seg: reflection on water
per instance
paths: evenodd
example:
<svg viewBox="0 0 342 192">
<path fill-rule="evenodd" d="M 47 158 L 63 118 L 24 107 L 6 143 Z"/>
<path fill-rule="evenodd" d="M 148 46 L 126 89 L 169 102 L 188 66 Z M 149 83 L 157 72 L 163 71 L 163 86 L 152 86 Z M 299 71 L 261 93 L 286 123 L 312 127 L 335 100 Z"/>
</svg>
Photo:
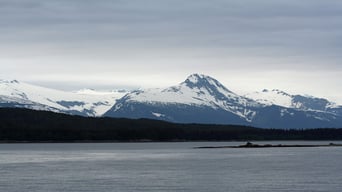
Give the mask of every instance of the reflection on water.
<svg viewBox="0 0 342 192">
<path fill-rule="evenodd" d="M 340 183 L 342 176 L 340 165 L 342 158 L 342 148 L 337 147 L 321 148 L 269 148 L 247 149 L 195 149 L 193 147 L 208 146 L 239 145 L 243 143 L 230 142 L 207 143 L 188 142 L 190 143 L 141 143 L 89 144 L 0 144 L 0 191 L 12 192 L 17 191 L 122 191 L 223 191 L 334 191 L 342 191 L 342 187 Z M 294 142 L 298 144 L 313 144 L 318 142 Z M 330 142 L 321 142 L 322 145 Z M 290 142 L 277 142 L 285 144 Z"/>
</svg>

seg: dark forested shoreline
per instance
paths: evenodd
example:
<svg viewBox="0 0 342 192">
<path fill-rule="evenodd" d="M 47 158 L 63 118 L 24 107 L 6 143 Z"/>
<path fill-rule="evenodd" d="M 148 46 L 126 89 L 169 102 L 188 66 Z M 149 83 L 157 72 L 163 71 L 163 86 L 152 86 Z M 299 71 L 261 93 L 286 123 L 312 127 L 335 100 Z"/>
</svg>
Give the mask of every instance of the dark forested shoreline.
<svg viewBox="0 0 342 192">
<path fill-rule="evenodd" d="M 179 124 L 161 121 L 145 119 L 131 120 L 133 119 L 96 118 L 76 116 L 43 111 L 36 111 L 27 109 L 11 108 L 0 108 L 0 142 L 121 142 L 144 141 L 235 141 L 258 140 L 342 140 L 342 129 L 331 129 L 327 128 L 313 129 L 290 130 L 270 129 L 263 129 L 244 126 L 228 125 Z"/>
</svg>

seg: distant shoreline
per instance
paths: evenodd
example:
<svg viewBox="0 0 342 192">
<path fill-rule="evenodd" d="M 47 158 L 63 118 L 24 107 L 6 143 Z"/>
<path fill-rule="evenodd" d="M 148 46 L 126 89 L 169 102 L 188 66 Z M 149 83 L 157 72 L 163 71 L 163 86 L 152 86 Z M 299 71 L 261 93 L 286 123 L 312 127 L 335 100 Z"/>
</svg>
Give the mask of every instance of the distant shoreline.
<svg viewBox="0 0 342 192">
<path fill-rule="evenodd" d="M 246 141 L 234 140 L 228 140 L 224 141 L 220 140 L 216 141 L 212 140 L 172 140 L 164 141 L 142 140 L 123 141 L 111 140 L 88 140 L 66 141 L 47 141 L 49 140 L 41 141 L 16 141 L 12 140 L 8 141 L 0 141 L 0 145 L 3 144 L 83 144 L 83 143 L 87 144 L 95 143 L 93 144 L 104 143 L 114 143 L 112 144 L 119 143 L 194 143 L 201 142 L 214 143 L 237 142 L 242 143 Z M 253 144 L 252 146 L 248 146 L 247 144 L 235 146 L 210 146 L 194 147 L 199 149 L 210 148 L 260 148 L 293 147 L 342 147 L 342 140 L 333 140 L 340 143 L 330 143 L 323 145 L 307 144 L 303 145 L 299 144 Z M 256 142 L 294 142 L 292 143 L 299 142 L 332 142 L 329 140 L 256 140 Z"/>
<path fill-rule="evenodd" d="M 254 144 L 250 142 L 247 142 L 247 143 L 243 145 L 233 146 L 213 146 L 195 147 L 198 149 L 209 149 L 228 148 L 290 148 L 297 147 L 295 148 L 302 147 L 342 147 L 342 144 L 330 143 L 325 145 L 307 144 L 304 145 L 298 144 L 291 145 L 287 144 L 286 145 L 282 144 Z"/>
</svg>

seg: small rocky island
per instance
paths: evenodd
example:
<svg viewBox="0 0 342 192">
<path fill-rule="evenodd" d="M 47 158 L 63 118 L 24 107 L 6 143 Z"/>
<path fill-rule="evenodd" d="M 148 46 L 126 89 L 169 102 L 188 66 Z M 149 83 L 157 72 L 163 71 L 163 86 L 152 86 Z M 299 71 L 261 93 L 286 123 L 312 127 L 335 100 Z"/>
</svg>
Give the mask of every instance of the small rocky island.
<svg viewBox="0 0 342 192">
<path fill-rule="evenodd" d="M 256 144 L 249 142 L 247 142 L 247 143 L 243 145 L 233 146 L 212 146 L 196 147 L 197 149 L 214 148 L 278 148 L 295 147 L 342 147 L 342 144 L 328 143 L 330 144 L 324 145 L 319 145 L 311 144 L 313 145 L 307 144 L 303 145 L 299 144 L 292 144 L 294 145 L 285 144 L 287 145 L 279 144 L 274 145 L 270 144 Z"/>
</svg>

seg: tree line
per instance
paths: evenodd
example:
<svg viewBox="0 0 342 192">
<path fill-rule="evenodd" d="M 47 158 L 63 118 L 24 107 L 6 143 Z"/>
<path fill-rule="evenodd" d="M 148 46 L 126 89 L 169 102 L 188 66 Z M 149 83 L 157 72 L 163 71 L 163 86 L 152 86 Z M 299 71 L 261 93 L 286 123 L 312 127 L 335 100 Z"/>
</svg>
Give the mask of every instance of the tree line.
<svg viewBox="0 0 342 192">
<path fill-rule="evenodd" d="M 264 129 L 245 126 L 229 125 L 186 124 L 180 124 L 148 119 L 103 118 L 74 116 L 65 114 L 16 108 L 0 108 L 0 142 L 121 142 L 144 141 L 235 141 L 258 140 L 342 140 L 342 129 L 323 128 L 315 129 Z"/>
</svg>

